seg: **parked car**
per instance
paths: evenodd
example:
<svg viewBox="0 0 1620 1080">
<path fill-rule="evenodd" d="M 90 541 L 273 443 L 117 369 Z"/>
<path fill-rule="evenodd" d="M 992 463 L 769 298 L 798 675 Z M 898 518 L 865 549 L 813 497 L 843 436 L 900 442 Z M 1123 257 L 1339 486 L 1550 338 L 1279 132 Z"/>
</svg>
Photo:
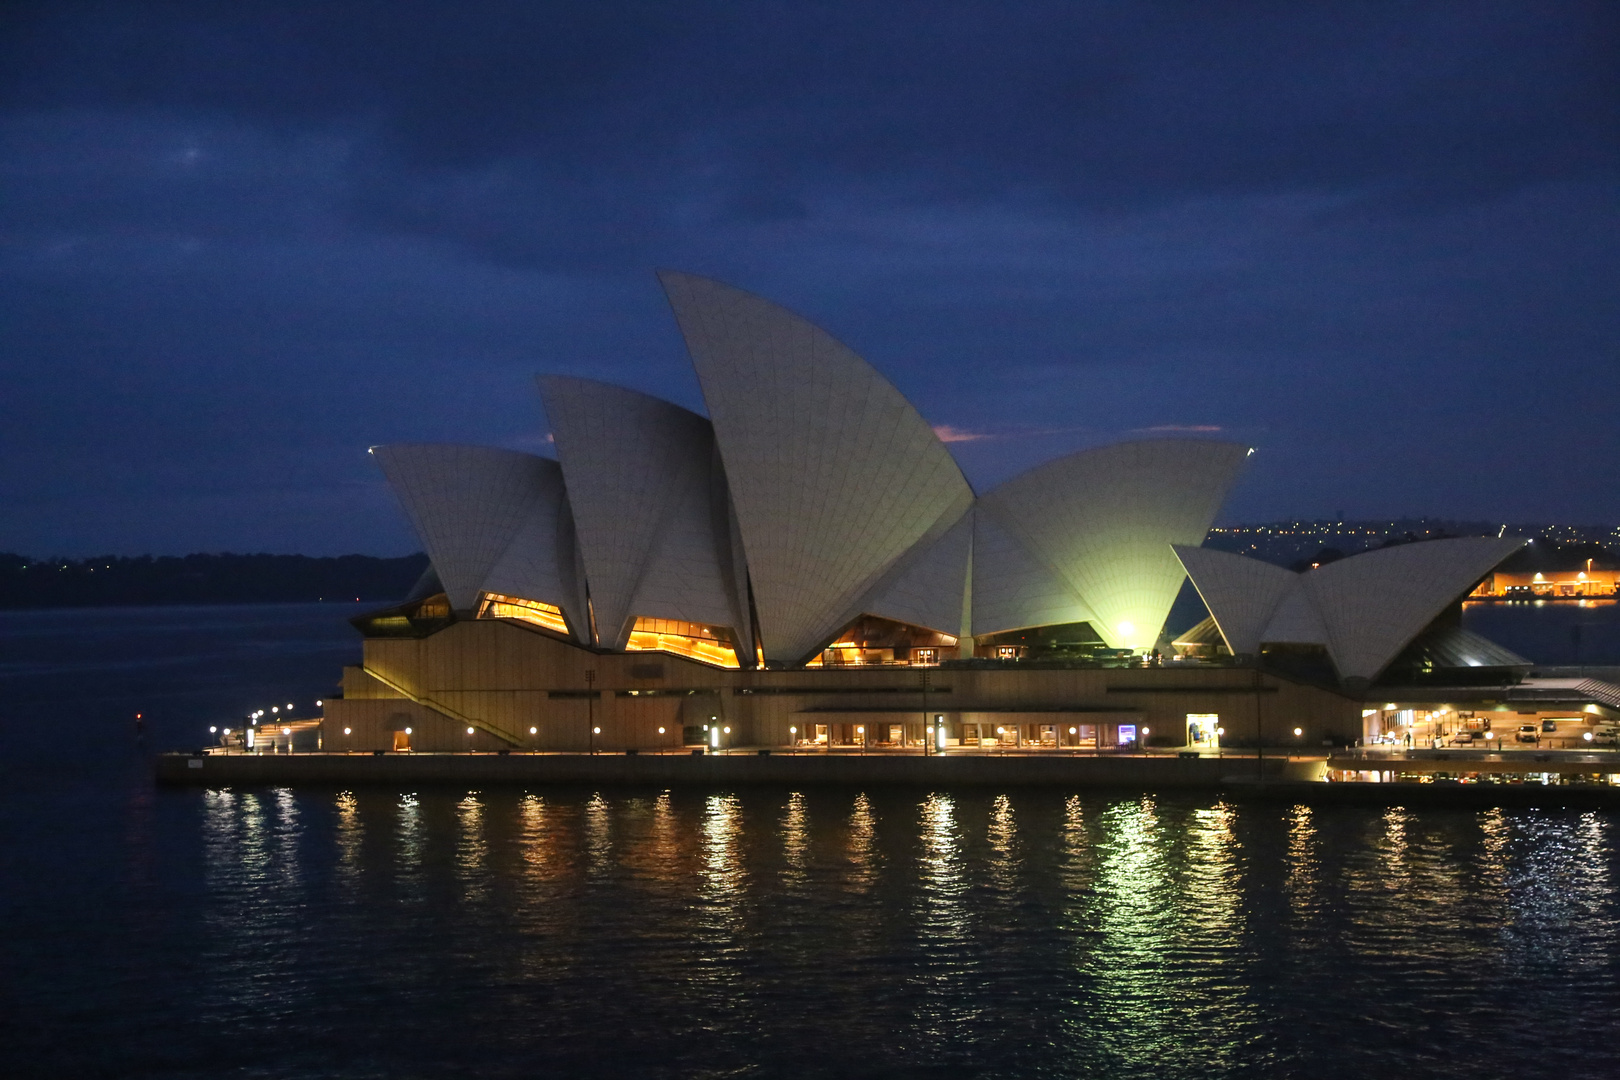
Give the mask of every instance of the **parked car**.
<svg viewBox="0 0 1620 1080">
<path fill-rule="evenodd" d="M 1594 745 L 1620 746 L 1620 725 L 1610 724 L 1601 724 L 1592 730 L 1591 735 Z"/>
<path fill-rule="evenodd" d="M 1538 734 L 1536 725 L 1533 724 L 1521 725 L 1515 736 L 1516 741 L 1522 743 L 1534 743 L 1538 741 Z"/>
<path fill-rule="evenodd" d="M 1544 733 L 1556 733 L 1557 729 L 1557 723 L 1553 720 L 1543 720 L 1541 723 L 1541 731 Z"/>
<path fill-rule="evenodd" d="M 1459 731 L 1454 734 L 1452 741 L 1452 745 L 1471 745 L 1475 740 L 1477 735 L 1473 732 L 1467 731 Z"/>
</svg>

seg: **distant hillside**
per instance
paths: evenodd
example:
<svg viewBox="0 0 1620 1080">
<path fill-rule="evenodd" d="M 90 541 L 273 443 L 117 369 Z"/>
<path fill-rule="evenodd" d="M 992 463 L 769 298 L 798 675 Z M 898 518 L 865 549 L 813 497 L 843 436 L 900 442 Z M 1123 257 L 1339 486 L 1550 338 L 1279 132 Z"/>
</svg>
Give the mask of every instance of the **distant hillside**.
<svg viewBox="0 0 1620 1080">
<path fill-rule="evenodd" d="M 394 559 L 354 555 L 321 558 L 293 555 L 241 555 L 225 553 L 177 556 L 102 557 L 79 560 L 30 558 L 13 554 L 0 554 L 0 609 L 137 605 L 335 601 L 393 601 L 403 598 L 429 564 L 423 553 Z"/>
</svg>

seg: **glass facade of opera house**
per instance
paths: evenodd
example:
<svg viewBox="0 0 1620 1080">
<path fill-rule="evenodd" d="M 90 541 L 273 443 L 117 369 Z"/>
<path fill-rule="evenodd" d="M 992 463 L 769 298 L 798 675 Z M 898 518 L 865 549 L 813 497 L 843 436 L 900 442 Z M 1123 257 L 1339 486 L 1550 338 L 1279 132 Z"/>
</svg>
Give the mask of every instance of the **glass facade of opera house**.
<svg viewBox="0 0 1620 1080">
<path fill-rule="evenodd" d="M 560 375 L 538 379 L 557 459 L 474 445 L 392 445 L 371 450 L 433 563 L 408 601 L 355 621 L 364 636 L 364 663 L 347 670 L 315 736 L 326 751 L 672 751 L 743 747 L 910 752 L 1058 752 L 1345 743 L 1383 733 L 1401 712 L 1490 712 L 1526 689 L 1529 662 L 1459 627 L 1458 606 L 1521 542 L 1492 538 L 1436 540 L 1365 553 L 1302 574 L 1200 546 L 1252 450 L 1222 441 L 1149 440 L 1093 448 L 1050 461 L 983 493 L 973 490 L 930 425 L 875 368 L 818 327 L 766 300 L 702 277 L 668 272 L 660 276 L 696 369 L 709 416 L 622 387 Z M 1605 684 L 1576 689 L 1548 705 L 1600 728 L 1615 719 L 1620 693 Z M 1162 633 L 1173 602 L 1189 577 L 1211 617 L 1171 642 Z"/>
</svg>

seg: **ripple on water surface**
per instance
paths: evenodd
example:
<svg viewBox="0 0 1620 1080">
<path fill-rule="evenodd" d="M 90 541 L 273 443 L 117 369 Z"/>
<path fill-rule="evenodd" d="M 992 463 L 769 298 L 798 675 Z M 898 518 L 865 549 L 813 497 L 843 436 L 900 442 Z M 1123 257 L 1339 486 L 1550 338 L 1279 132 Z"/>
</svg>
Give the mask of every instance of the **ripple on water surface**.
<svg viewBox="0 0 1620 1080">
<path fill-rule="evenodd" d="M 84 998 L 71 1007 L 49 994 L 22 1002 L 18 1016 L 95 1042 L 24 1040 L 11 1051 L 23 1071 L 182 1076 L 268 1069 L 274 1075 L 592 1074 L 753 1075 L 1351 1076 L 1413 1068 L 1427 1075 L 1616 1075 L 1615 827 L 1605 814 L 1321 809 L 1159 798 L 1097 799 L 1057 792 L 269 791 L 163 792 L 154 827 L 165 831 L 170 869 L 135 885 L 103 918 L 141 931 L 119 940 L 123 964 L 153 973 L 144 983 L 88 977 L 106 957 L 67 954 Z"/>
<path fill-rule="evenodd" d="M 0 620 L 0 760 L 11 770 L 0 798 L 0 1074 L 7 1077 L 852 1076 L 1228 1077 L 1620 1077 L 1620 907 L 1615 817 L 1602 813 L 1264 807 L 1196 798 L 1104 798 L 1059 792 L 426 790 L 156 792 L 128 745 L 130 715 L 145 708 L 154 746 L 192 746 L 209 725 L 268 701 L 315 700 L 357 650 L 344 606 L 35 613 Z"/>
</svg>

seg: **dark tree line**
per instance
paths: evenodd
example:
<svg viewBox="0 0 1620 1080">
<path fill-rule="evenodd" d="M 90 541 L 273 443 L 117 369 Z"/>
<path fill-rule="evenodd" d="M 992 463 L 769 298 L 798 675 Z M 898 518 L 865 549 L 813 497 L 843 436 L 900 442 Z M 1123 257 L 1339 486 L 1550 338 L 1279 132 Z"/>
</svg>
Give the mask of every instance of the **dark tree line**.
<svg viewBox="0 0 1620 1080">
<path fill-rule="evenodd" d="M 0 554 L 0 608 L 27 608 L 176 604 L 311 602 L 315 601 L 391 601 L 403 598 L 428 565 L 425 554 L 394 558 L 349 555 L 337 557 L 226 553 L 171 556 L 104 557 L 80 559 L 35 559 L 13 554 Z"/>
</svg>

